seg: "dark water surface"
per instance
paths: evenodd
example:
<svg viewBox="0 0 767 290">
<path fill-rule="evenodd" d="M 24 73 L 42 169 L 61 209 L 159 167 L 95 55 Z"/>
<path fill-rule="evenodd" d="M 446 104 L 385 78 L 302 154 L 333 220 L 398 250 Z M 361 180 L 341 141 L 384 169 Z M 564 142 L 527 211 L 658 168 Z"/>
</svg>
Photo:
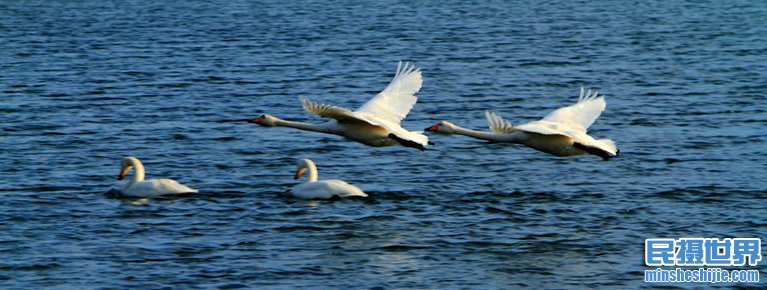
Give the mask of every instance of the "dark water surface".
<svg viewBox="0 0 767 290">
<path fill-rule="evenodd" d="M 597 3 L 570 1 L 477 3 L 466 1 L 338 3 L 315 1 L 291 4 L 232 1 L 161 3 L 147 1 L 1 1 L 0 16 L 0 288 L 255 288 L 261 286 L 367 288 L 450 288 L 589 287 L 642 288 L 645 237 L 767 237 L 767 24 L 767 2 L 604 1 Z M 535 120 L 555 108 L 575 102 L 579 86 L 595 88 L 607 96 L 608 108 L 592 127 L 592 136 L 615 140 L 623 155 L 607 163 L 594 156 L 557 158 L 520 146 L 487 143 L 458 136 L 430 135 L 437 147 L 426 153 L 403 147 L 372 148 L 337 137 L 282 128 L 264 128 L 244 123 L 215 123 L 218 119 L 251 118 L 265 112 L 296 121 L 322 122 L 300 109 L 299 96 L 355 109 L 387 84 L 399 60 L 412 60 L 423 70 L 424 84 L 419 101 L 402 125 L 416 131 L 444 119 L 472 128 L 486 128 L 483 111 L 490 108 L 518 123 Z M 144 160 L 148 177 L 171 177 L 202 191 L 197 195 L 173 199 L 127 200 L 104 195 L 115 182 L 120 158 L 131 154 Z M 318 163 L 321 178 L 342 178 L 370 193 L 370 198 L 333 201 L 301 201 L 284 195 L 296 182 L 291 178 L 299 157 L 310 157 Z"/>
</svg>

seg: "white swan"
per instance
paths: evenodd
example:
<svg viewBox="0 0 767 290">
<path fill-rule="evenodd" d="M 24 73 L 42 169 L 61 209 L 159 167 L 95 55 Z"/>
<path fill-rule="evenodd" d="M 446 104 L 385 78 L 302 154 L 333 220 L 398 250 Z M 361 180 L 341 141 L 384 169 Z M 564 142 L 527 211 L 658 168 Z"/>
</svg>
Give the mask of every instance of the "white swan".
<svg viewBox="0 0 767 290">
<path fill-rule="evenodd" d="M 365 197 L 368 195 L 360 189 L 341 180 L 323 180 L 317 181 L 318 173 L 315 163 L 309 159 L 301 159 L 298 164 L 298 168 L 293 179 L 299 179 L 307 169 L 308 171 L 308 180 L 305 182 L 294 187 L 291 191 L 294 196 L 303 199 L 328 199 L 334 196 L 343 197 L 358 196 Z"/>
<path fill-rule="evenodd" d="M 271 127 L 276 126 L 290 127 L 310 131 L 339 135 L 364 144 L 375 147 L 392 146 L 397 144 L 422 150 L 429 144 L 428 137 L 419 131 L 409 131 L 401 127 L 400 123 L 407 115 L 417 101 L 415 94 L 420 90 L 422 83 L 421 71 L 411 64 L 399 62 L 396 74 L 388 86 L 375 97 L 370 100 L 355 111 L 330 105 L 313 102 L 306 99 L 301 99 L 302 107 L 308 112 L 325 117 L 335 119 L 319 125 L 283 120 L 267 114 L 258 117 L 248 121 L 263 126 Z"/>
<path fill-rule="evenodd" d="M 579 99 L 576 104 L 560 108 L 546 115 L 543 119 L 516 126 L 491 111 L 484 112 L 491 132 L 478 131 L 461 127 L 446 121 L 438 123 L 426 129 L 428 131 L 450 134 L 457 134 L 490 141 L 523 144 L 534 149 L 554 155 L 564 157 L 585 154 L 593 154 L 607 160 L 620 153 L 611 139 L 595 139 L 587 134 L 587 129 L 600 115 L 607 106 L 603 96 L 599 96 L 597 92 L 586 91 L 581 87 Z"/>
<path fill-rule="evenodd" d="M 130 170 L 135 169 L 135 173 L 132 179 L 127 182 L 120 191 L 121 195 L 131 197 L 148 197 L 173 194 L 188 193 L 197 193 L 198 191 L 181 184 L 174 180 L 170 179 L 156 179 L 144 180 L 145 171 L 143 165 L 140 160 L 134 157 L 126 157 L 121 160 L 121 169 L 117 180 L 122 180 Z"/>
</svg>

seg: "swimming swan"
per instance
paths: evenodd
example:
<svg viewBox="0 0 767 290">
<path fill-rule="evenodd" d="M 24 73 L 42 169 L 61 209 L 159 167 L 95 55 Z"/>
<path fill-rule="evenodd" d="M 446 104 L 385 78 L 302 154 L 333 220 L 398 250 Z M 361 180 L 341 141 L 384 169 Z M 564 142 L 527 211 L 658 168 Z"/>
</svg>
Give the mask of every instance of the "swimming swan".
<svg viewBox="0 0 767 290">
<path fill-rule="evenodd" d="M 140 160 L 134 157 L 126 157 L 121 160 L 121 169 L 117 179 L 122 180 L 130 170 L 135 169 L 135 173 L 133 177 L 120 191 L 121 195 L 131 197 L 148 197 L 173 194 L 188 193 L 197 193 L 199 190 L 192 189 L 171 179 L 156 179 L 144 180 L 145 171 L 143 165 Z"/>
<path fill-rule="evenodd" d="M 308 169 L 308 180 L 305 182 L 294 187 L 291 191 L 294 196 L 303 199 L 328 199 L 334 196 L 343 197 L 358 196 L 365 197 L 368 195 L 360 189 L 341 180 L 317 180 L 318 176 L 318 172 L 315 163 L 309 159 L 301 159 L 298 164 L 298 168 L 293 179 L 299 179 Z"/>
</svg>

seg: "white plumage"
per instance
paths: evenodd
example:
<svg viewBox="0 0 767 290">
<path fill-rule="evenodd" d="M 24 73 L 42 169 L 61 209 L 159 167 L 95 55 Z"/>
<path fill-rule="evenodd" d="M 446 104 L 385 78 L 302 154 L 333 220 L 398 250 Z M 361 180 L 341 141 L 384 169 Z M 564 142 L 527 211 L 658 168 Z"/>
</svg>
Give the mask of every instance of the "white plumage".
<svg viewBox="0 0 767 290">
<path fill-rule="evenodd" d="M 607 159 L 620 153 L 611 139 L 595 139 L 587 134 L 587 130 L 605 109 L 606 103 L 603 96 L 599 96 L 597 92 L 586 91 L 581 87 L 578 103 L 560 108 L 548 114 L 542 119 L 515 126 L 509 121 L 490 111 L 484 112 L 491 132 L 484 132 L 463 128 L 449 122 L 444 121 L 426 129 L 432 131 L 451 134 L 458 134 L 480 139 L 499 142 L 519 143 L 540 151 L 559 156 L 570 156 L 584 154 L 593 154 Z"/>
<path fill-rule="evenodd" d="M 340 135 L 352 140 L 371 146 L 379 147 L 400 144 L 404 146 L 424 150 L 428 143 L 428 137 L 419 131 L 409 131 L 401 127 L 400 123 L 407 115 L 417 101 L 415 94 L 420 90 L 422 83 L 421 71 L 411 64 L 400 62 L 394 77 L 386 88 L 355 111 L 331 105 L 314 102 L 301 98 L 301 105 L 308 112 L 324 117 L 334 119 L 324 124 L 318 125 L 283 120 L 270 115 L 263 115 L 248 122 L 266 126 L 279 126 L 290 127 L 305 130 Z"/>
<path fill-rule="evenodd" d="M 378 118 L 385 119 L 393 123 L 398 123 L 407 116 L 410 111 L 417 101 L 415 94 L 419 91 L 422 85 L 422 76 L 420 70 L 416 68 L 413 64 L 399 62 L 396 74 L 388 86 L 375 97 L 360 107 L 357 112 L 375 116 Z"/>
<path fill-rule="evenodd" d="M 294 196 L 303 199 L 328 199 L 335 196 L 342 197 L 359 196 L 364 197 L 368 196 L 362 190 L 342 180 L 317 180 L 318 176 L 318 172 L 315 163 L 309 159 L 301 159 L 298 164 L 298 169 L 294 178 L 297 179 L 301 177 L 305 171 L 309 171 L 307 181 L 294 187 L 291 191 Z"/>
<path fill-rule="evenodd" d="M 126 157 L 121 160 L 121 169 L 117 180 L 122 180 L 130 170 L 135 170 L 133 178 L 119 190 L 121 195 L 129 197 L 149 197 L 174 194 L 187 193 L 197 193 L 197 190 L 190 188 L 171 179 L 156 179 L 144 180 L 144 167 L 140 160 L 134 157 Z"/>
</svg>

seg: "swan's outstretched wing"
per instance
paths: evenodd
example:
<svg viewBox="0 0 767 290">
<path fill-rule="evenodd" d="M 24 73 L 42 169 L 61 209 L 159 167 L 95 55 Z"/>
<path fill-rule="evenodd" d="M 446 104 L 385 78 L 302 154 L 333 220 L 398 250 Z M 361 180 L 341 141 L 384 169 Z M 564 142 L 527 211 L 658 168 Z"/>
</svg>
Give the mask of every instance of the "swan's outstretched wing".
<svg viewBox="0 0 767 290">
<path fill-rule="evenodd" d="M 512 133 L 516 130 L 513 125 L 510 121 L 504 119 L 495 113 L 491 111 L 485 111 L 486 119 L 489 127 L 493 132 L 501 134 L 507 134 Z"/>
<path fill-rule="evenodd" d="M 486 111 L 485 113 L 489 128 L 494 132 L 500 134 L 509 134 L 518 130 L 528 132 L 546 135 L 562 135 L 571 137 L 575 137 L 578 133 L 578 131 L 571 128 L 565 124 L 561 124 L 557 122 L 553 122 L 545 120 L 540 120 L 526 123 L 521 125 L 515 126 L 509 121 L 504 119 L 492 111 Z"/>
<path fill-rule="evenodd" d="M 314 102 L 304 98 L 300 99 L 303 109 L 310 113 L 316 114 L 322 117 L 330 118 L 335 119 L 339 121 L 358 121 L 367 122 L 366 120 L 362 120 L 357 117 L 355 113 L 345 108 L 338 107 L 333 105 L 325 104 Z"/>
<path fill-rule="evenodd" d="M 565 124 L 558 122 L 554 122 L 543 120 L 538 120 L 540 121 L 535 121 L 516 126 L 515 128 L 522 131 L 546 135 L 562 135 L 570 137 L 575 137 L 581 134 L 585 134 L 585 131 L 576 130 Z"/>
<path fill-rule="evenodd" d="M 422 76 L 420 70 L 410 63 L 406 62 L 404 63 L 400 61 L 395 76 L 386 88 L 373 98 L 360 107 L 356 112 L 365 112 L 398 124 L 403 119 L 404 119 L 417 101 L 415 94 L 419 91 L 422 85 Z"/>
<path fill-rule="evenodd" d="M 583 87 L 581 87 L 579 99 L 577 103 L 566 107 L 560 108 L 550 113 L 541 120 L 564 125 L 569 127 L 573 130 L 586 132 L 588 128 L 600 115 L 604 110 L 606 106 L 606 103 L 603 96 L 599 96 L 597 91 L 592 92 L 591 90 L 585 91 Z"/>
<path fill-rule="evenodd" d="M 302 106 L 306 111 L 323 117 L 335 119 L 340 122 L 364 122 L 373 125 L 382 126 L 391 130 L 388 126 L 391 126 L 390 122 L 386 122 L 386 120 L 380 120 L 369 114 L 358 112 L 353 112 L 347 109 L 332 105 L 313 102 L 307 99 L 302 98 L 301 100 Z"/>
<path fill-rule="evenodd" d="M 353 112 L 347 109 L 331 105 L 318 103 L 302 98 L 301 100 L 302 106 L 306 111 L 324 117 L 335 119 L 340 122 L 362 122 L 377 126 L 381 126 L 401 138 L 416 142 L 425 146 L 428 144 L 428 137 L 420 132 L 411 132 L 406 130 L 400 126 L 399 121 L 394 121 L 388 118 L 383 117 L 379 114 L 375 114 L 364 111 L 357 111 Z"/>
</svg>

